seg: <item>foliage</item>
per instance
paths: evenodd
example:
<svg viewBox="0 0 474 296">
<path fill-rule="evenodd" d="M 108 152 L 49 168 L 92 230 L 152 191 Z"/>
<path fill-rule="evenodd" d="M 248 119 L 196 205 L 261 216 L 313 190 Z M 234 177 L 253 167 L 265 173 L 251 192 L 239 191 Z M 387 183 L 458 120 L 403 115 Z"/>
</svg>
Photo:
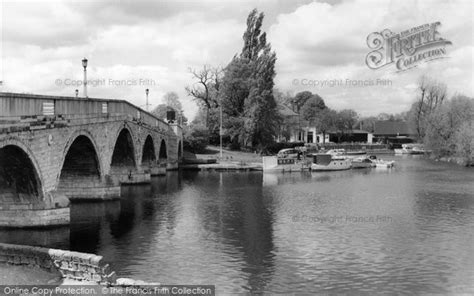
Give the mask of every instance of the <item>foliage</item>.
<svg viewBox="0 0 474 296">
<path fill-rule="evenodd" d="M 222 84 L 222 91 L 221 95 L 223 111 L 225 115 L 225 123 L 226 133 L 231 137 L 233 145 L 246 146 L 262 149 L 273 142 L 276 135 L 279 120 L 277 106 L 273 93 L 276 55 L 266 41 L 266 33 L 261 31 L 262 22 L 264 17 L 263 13 L 259 13 L 254 9 L 249 15 L 247 21 L 247 29 L 243 36 L 244 45 L 240 56 L 235 56 L 225 69 Z"/>
<path fill-rule="evenodd" d="M 458 96 L 439 106 L 426 118 L 426 122 L 424 127 L 425 133 L 423 140 L 427 148 L 433 151 L 437 157 L 456 155 L 461 156 L 467 159 L 472 159 L 472 153 L 474 137 L 472 130 L 474 118 L 474 100 L 462 96 Z"/>
<path fill-rule="evenodd" d="M 183 145 L 185 150 L 194 153 L 202 153 L 205 151 L 206 147 L 209 143 L 208 138 L 209 140 L 209 133 L 206 127 L 201 125 L 195 125 L 185 131 Z"/>
<path fill-rule="evenodd" d="M 300 107 L 299 112 L 304 120 L 308 121 L 311 126 L 316 121 L 320 114 L 323 110 L 327 109 L 327 108 L 324 101 L 319 95 L 315 94 L 314 95 L 310 93 L 312 95 L 305 99 L 305 100 L 304 104 Z M 300 92 L 296 97 L 301 94 Z M 307 93 L 309 92 L 304 92 Z"/>
<path fill-rule="evenodd" d="M 336 111 L 328 108 L 326 108 L 320 112 L 319 116 L 316 122 L 316 127 L 318 131 L 322 132 L 323 136 L 323 144 L 325 143 L 326 133 L 331 130 L 335 128 L 337 119 L 337 115 L 338 115 Z"/>
<path fill-rule="evenodd" d="M 313 94 L 309 91 L 304 91 L 296 94 L 296 95 L 291 101 L 291 105 L 293 106 L 293 110 L 298 113 L 300 113 L 301 109 L 309 98 L 313 97 Z"/>
<path fill-rule="evenodd" d="M 158 117 L 158 118 L 162 119 L 166 119 L 166 115 L 167 111 L 172 110 L 172 109 L 165 104 L 159 104 L 153 109 L 151 113 Z"/>
<path fill-rule="evenodd" d="M 411 125 L 416 133 L 417 137 L 421 140 L 425 137 L 426 129 L 428 123 L 427 121 L 431 114 L 440 106 L 447 97 L 447 89 L 446 85 L 426 76 L 421 76 L 418 86 L 419 95 L 416 101 L 412 106 L 409 112 L 408 118 Z"/>
<path fill-rule="evenodd" d="M 214 138 L 219 138 L 219 131 L 216 127 L 216 124 L 219 120 L 220 92 L 220 88 L 222 81 L 223 72 L 222 69 L 205 64 L 201 70 L 189 69 L 189 71 L 192 75 L 195 82 L 192 86 L 188 86 L 185 88 L 189 96 L 193 97 L 199 107 L 199 111 L 198 115 L 203 124 L 207 127 L 211 137 Z"/>
<path fill-rule="evenodd" d="M 167 115 L 167 111 L 174 111 L 178 113 L 177 116 L 180 116 L 179 112 L 180 114 L 181 112 L 182 120 L 182 124 L 186 124 L 188 120 L 182 113 L 183 109 L 182 110 L 182 105 L 177 94 L 174 92 L 169 92 L 164 95 L 163 99 L 164 103 L 158 105 L 150 112 L 159 118 L 165 120 Z"/>
<path fill-rule="evenodd" d="M 164 104 L 174 109 L 175 110 L 181 111 L 183 109 L 182 106 L 181 102 L 179 101 L 179 97 L 176 92 L 169 92 L 165 94 L 163 98 L 164 100 Z"/>
</svg>

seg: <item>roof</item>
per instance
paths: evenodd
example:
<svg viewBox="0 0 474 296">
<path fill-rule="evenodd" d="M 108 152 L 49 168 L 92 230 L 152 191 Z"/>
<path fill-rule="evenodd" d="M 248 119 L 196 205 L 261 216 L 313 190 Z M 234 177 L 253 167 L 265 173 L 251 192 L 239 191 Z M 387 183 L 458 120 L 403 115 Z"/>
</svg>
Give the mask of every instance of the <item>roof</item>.
<svg viewBox="0 0 474 296">
<path fill-rule="evenodd" d="M 370 134 L 371 132 L 364 130 L 357 129 L 354 129 L 350 130 L 345 130 L 344 133 L 347 134 Z M 336 134 L 340 132 L 340 131 L 332 129 L 326 132 L 328 134 Z"/>
<path fill-rule="evenodd" d="M 292 110 L 292 109 L 285 105 L 281 104 L 279 104 L 278 107 L 280 114 L 284 116 L 298 116 L 298 114 Z"/>
<path fill-rule="evenodd" d="M 387 135 L 385 136 L 392 135 L 408 135 L 412 134 L 412 133 L 406 121 L 377 121 L 374 125 L 374 135 Z"/>
</svg>

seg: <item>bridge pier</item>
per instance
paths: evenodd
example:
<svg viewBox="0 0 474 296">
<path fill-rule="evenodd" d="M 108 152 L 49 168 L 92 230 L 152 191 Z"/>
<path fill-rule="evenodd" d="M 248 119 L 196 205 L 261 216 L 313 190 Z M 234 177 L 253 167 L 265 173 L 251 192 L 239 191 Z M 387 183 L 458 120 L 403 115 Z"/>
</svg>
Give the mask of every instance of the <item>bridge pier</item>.
<svg viewBox="0 0 474 296">
<path fill-rule="evenodd" d="M 47 197 L 43 199 L 22 194 L 15 195 L 12 193 L 9 194 L 5 193 L 0 194 L 0 227 L 14 227 L 19 228 L 42 227 L 48 227 L 69 225 L 70 221 L 70 201 L 63 195 L 56 192 L 52 192 L 44 195 Z"/>
<path fill-rule="evenodd" d="M 85 183 L 84 182 L 78 183 L 72 181 L 62 185 L 58 189 L 58 191 L 66 196 L 70 200 L 73 202 L 80 201 L 105 200 L 112 200 L 120 198 L 120 185 L 114 185 L 113 182 L 104 182 L 100 181 Z"/>
<path fill-rule="evenodd" d="M 151 176 L 159 176 L 166 175 L 166 168 L 167 164 L 165 163 L 153 163 L 155 164 L 142 165 L 142 168 L 144 172 L 148 172 Z"/>
<path fill-rule="evenodd" d="M 143 170 L 139 170 L 132 168 L 122 167 L 124 168 L 115 168 L 111 171 L 110 178 L 113 184 L 117 185 L 117 186 L 129 184 L 129 185 L 134 184 L 146 184 L 151 182 L 151 176 L 149 172 Z"/>
</svg>

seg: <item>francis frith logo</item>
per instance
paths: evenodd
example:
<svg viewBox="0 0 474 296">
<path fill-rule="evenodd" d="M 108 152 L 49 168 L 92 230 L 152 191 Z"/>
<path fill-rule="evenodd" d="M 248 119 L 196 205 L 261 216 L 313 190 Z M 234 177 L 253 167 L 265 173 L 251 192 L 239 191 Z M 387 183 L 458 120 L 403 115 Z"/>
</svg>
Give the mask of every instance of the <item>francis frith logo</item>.
<svg viewBox="0 0 474 296">
<path fill-rule="evenodd" d="M 442 23 L 436 21 L 434 23 L 421 25 L 398 33 L 394 33 L 388 29 L 378 32 L 374 32 L 368 35 L 367 40 L 367 45 L 372 51 L 367 54 L 366 59 L 367 66 L 372 69 L 377 69 L 393 63 L 398 71 L 403 71 L 415 67 L 421 63 L 447 57 L 447 53 L 446 46 L 453 43 L 441 37 L 438 29 Z"/>
</svg>

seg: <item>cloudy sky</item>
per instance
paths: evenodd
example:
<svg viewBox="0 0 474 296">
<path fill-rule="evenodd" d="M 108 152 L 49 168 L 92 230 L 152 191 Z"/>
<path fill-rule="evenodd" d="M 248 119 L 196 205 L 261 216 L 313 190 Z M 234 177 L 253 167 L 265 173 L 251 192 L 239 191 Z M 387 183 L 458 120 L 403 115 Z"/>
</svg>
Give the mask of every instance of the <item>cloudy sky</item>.
<svg viewBox="0 0 474 296">
<path fill-rule="evenodd" d="M 186 96 L 185 86 L 194 84 L 188 68 L 200 69 L 204 64 L 224 67 L 242 47 L 242 37 L 249 11 L 254 8 L 265 13 L 264 28 L 277 55 L 275 86 L 282 91 L 294 93 L 305 90 L 320 94 L 329 106 L 336 109 L 352 108 L 363 115 L 374 115 L 381 112 L 394 113 L 407 110 L 416 95 L 416 83 L 421 75 L 426 74 L 446 83 L 451 95 L 461 93 L 473 97 L 473 2 L 469 0 L 445 1 L 382 1 L 376 0 L 320 1 L 301 0 L 221 1 L 144 1 L 140 0 L 106 1 L 19 1 L 1 0 L 2 47 L 0 69 L 1 91 L 73 96 L 77 87 L 82 94 L 82 86 L 76 84 L 82 80 L 81 58 L 88 57 L 88 77 L 91 81 L 88 90 L 89 97 L 126 99 L 139 106 L 145 106 L 145 89 L 150 88 L 150 104 L 155 105 L 160 103 L 164 94 L 170 91 L 178 92 L 188 117 L 193 117 L 197 108 L 192 99 Z M 369 34 L 387 29 L 397 33 L 417 26 L 440 21 L 439 35 L 453 43 L 447 48 L 447 58 L 421 64 L 416 68 L 400 72 L 392 65 L 375 70 L 368 68 L 364 60 L 369 51 L 366 41 Z M 377 85 L 361 86 L 347 86 L 348 81 L 363 80 Z M 324 80 L 335 83 L 322 85 Z"/>
</svg>

